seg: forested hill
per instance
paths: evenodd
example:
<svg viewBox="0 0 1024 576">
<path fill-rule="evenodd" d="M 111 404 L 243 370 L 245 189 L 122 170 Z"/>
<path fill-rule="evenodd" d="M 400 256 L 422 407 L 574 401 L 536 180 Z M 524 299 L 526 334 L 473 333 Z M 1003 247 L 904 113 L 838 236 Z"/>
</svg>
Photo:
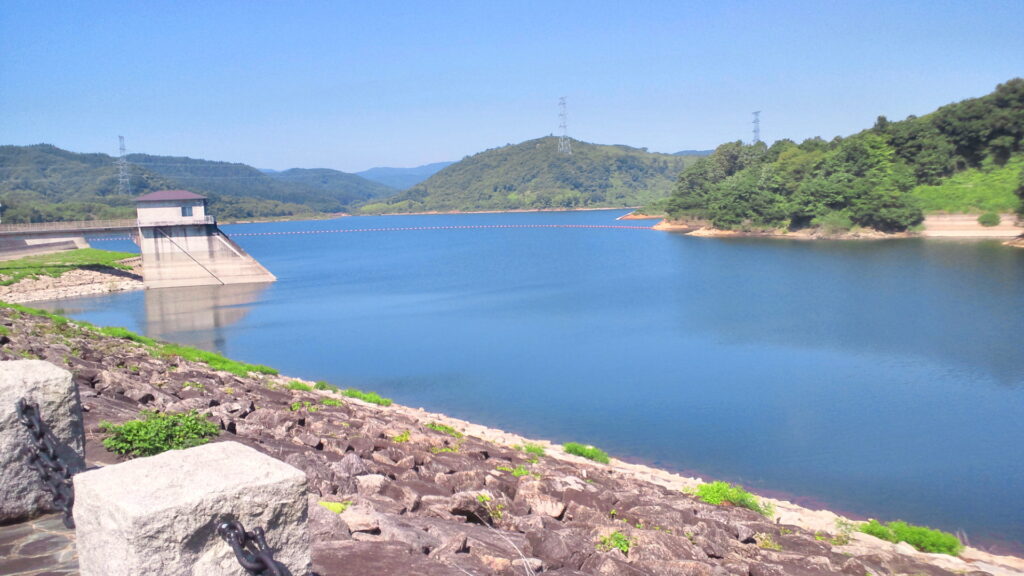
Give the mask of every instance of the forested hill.
<svg viewBox="0 0 1024 576">
<path fill-rule="evenodd" d="M 217 162 L 188 158 L 134 154 L 127 157 L 130 163 L 131 196 L 118 194 L 118 171 L 114 158 L 105 154 L 82 154 L 66 151 L 51 145 L 42 144 L 31 146 L 0 146 L 0 201 L 3 205 L 3 222 L 8 223 L 40 221 L 121 218 L 134 217 L 134 196 L 162 189 L 186 189 L 208 196 L 212 213 L 223 220 L 248 218 L 304 216 L 352 210 L 359 202 L 396 192 L 395 190 L 350 174 L 329 170 L 293 170 L 272 174 L 266 174 L 244 164 Z"/>
<path fill-rule="evenodd" d="M 723 144 L 712 155 L 697 161 L 681 174 L 671 198 L 647 210 L 663 209 L 674 219 L 705 219 L 721 229 L 794 229 L 819 226 L 836 232 L 857 225 L 888 231 L 904 230 L 921 222 L 924 209 L 955 212 L 1020 211 L 1024 194 L 1024 80 L 1018 78 L 1000 85 L 989 95 L 944 106 L 929 114 L 893 123 L 881 116 L 872 128 L 852 136 L 826 141 L 816 137 L 798 144 L 784 139 L 768 147 L 762 143 L 748 145 L 738 142 Z"/>
<path fill-rule="evenodd" d="M 623 146 L 598 145 L 572 140 L 572 155 L 559 153 L 557 137 L 544 137 L 479 153 L 447 167 L 425 181 L 387 200 L 364 205 L 362 213 L 416 212 L 637 206 L 668 196 L 678 175 L 694 159 L 690 157 L 649 153 L 644 150 Z"/>
</svg>

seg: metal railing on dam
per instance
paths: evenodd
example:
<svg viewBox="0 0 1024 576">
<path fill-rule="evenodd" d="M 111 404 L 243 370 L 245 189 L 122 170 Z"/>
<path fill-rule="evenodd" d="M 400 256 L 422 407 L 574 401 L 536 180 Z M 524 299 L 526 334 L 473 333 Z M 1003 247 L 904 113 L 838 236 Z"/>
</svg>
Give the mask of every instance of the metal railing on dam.
<svg viewBox="0 0 1024 576">
<path fill-rule="evenodd" d="M 58 233 L 64 232 L 73 233 L 81 233 L 107 231 L 121 231 L 144 227 L 216 224 L 215 217 L 207 215 L 163 221 L 140 221 L 136 219 L 94 220 L 52 222 L 17 224 L 0 224 L 0 235 L 24 235 Z"/>
</svg>

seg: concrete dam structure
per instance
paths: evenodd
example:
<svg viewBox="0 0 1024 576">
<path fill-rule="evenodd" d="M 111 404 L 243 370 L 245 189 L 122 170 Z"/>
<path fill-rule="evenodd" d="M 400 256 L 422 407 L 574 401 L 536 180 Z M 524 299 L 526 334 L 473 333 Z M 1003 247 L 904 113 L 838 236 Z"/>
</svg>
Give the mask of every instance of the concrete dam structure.
<svg viewBox="0 0 1024 576">
<path fill-rule="evenodd" d="M 91 235 L 117 233 L 127 233 L 140 248 L 143 265 L 143 280 L 147 288 L 220 285 L 273 282 L 277 278 L 228 237 L 218 228 L 215 218 L 207 213 L 206 198 L 185 190 L 163 190 L 137 197 L 137 219 L 0 225 L 0 260 L 88 247 L 87 238 Z"/>
<path fill-rule="evenodd" d="M 147 288 L 239 284 L 276 281 L 276 277 L 222 232 L 218 227 L 214 218 L 206 213 L 206 197 L 183 190 L 168 190 L 154 192 L 137 198 L 137 227 L 133 232 L 133 239 L 140 248 L 143 264 L 143 278 Z"/>
</svg>

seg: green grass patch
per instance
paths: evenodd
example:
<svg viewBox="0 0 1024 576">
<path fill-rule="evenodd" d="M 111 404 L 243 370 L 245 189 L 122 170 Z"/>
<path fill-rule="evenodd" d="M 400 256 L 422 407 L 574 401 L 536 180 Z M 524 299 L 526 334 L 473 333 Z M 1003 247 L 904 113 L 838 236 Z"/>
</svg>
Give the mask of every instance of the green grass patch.
<svg viewBox="0 0 1024 576">
<path fill-rule="evenodd" d="M 901 521 L 890 522 L 884 525 L 876 520 L 872 520 L 859 526 L 859 531 L 893 543 L 906 542 L 919 551 L 945 554 L 956 556 L 962 551 L 963 545 L 953 534 L 925 527 L 912 525 Z"/>
<path fill-rule="evenodd" d="M 150 347 L 154 347 L 159 345 L 156 340 L 137 334 L 121 327 L 99 327 L 95 330 L 106 336 L 113 338 L 130 340 Z"/>
<path fill-rule="evenodd" d="M 411 433 L 409 430 L 406 430 L 401 433 L 391 438 L 393 442 L 400 443 L 405 443 L 409 442 Z"/>
<path fill-rule="evenodd" d="M 144 412 L 142 418 L 117 425 L 105 421 L 100 424 L 101 429 L 111 435 L 103 440 L 104 447 L 108 450 L 122 455 L 139 456 L 150 456 L 174 449 L 184 449 L 207 443 L 209 439 L 219 434 L 219 428 L 194 410 L 183 413 L 166 413 Z"/>
<path fill-rule="evenodd" d="M 391 399 L 381 397 L 376 392 L 366 392 L 353 388 L 348 388 L 343 393 L 344 396 L 357 399 L 374 404 L 382 406 L 389 406 L 393 403 Z"/>
<path fill-rule="evenodd" d="M 225 371 L 240 377 L 247 377 L 250 372 L 273 375 L 279 374 L 277 370 L 261 365 L 250 364 L 231 360 L 215 353 L 192 347 L 173 344 L 165 344 L 158 348 L 157 355 L 165 357 L 172 357 L 176 356 L 188 361 L 205 363 L 215 370 Z"/>
<path fill-rule="evenodd" d="M 311 402 L 307 401 L 298 401 L 293 403 L 288 407 L 292 411 L 306 410 L 308 412 L 314 413 L 318 411 L 318 406 Z"/>
<path fill-rule="evenodd" d="M 314 389 L 324 391 L 329 390 L 333 388 L 330 384 L 324 381 L 316 381 L 313 387 Z"/>
<path fill-rule="evenodd" d="M 618 549 L 624 554 L 628 554 L 632 543 L 629 538 L 619 531 L 615 531 L 608 535 L 600 537 L 595 547 L 598 551 L 609 551 L 614 549 Z"/>
<path fill-rule="evenodd" d="M 63 325 L 69 322 L 68 318 L 39 309 L 27 307 L 19 304 L 16 304 L 0 301 L 0 308 L 9 309 L 23 314 L 46 318 L 50 319 L 59 325 Z"/>
<path fill-rule="evenodd" d="M 0 261 L 0 285 L 10 285 L 18 282 L 26 278 L 37 278 L 41 276 L 58 277 L 69 271 L 85 267 L 105 267 L 130 271 L 131 267 L 118 263 L 122 260 L 138 256 L 132 253 L 107 251 L 89 248 L 51 254 L 31 256 L 15 260 Z"/>
<path fill-rule="evenodd" d="M 305 391 L 312 391 L 314 387 L 297 380 L 293 380 L 287 384 L 286 388 L 290 390 Z"/>
<path fill-rule="evenodd" d="M 761 502 L 752 494 L 743 489 L 742 486 L 717 481 L 715 482 L 702 484 L 696 488 L 694 495 L 699 499 L 708 504 L 717 505 L 729 504 L 749 509 L 770 518 L 774 515 L 774 509 L 772 505 Z"/>
<path fill-rule="evenodd" d="M 941 211 L 950 213 L 1011 212 L 1019 210 L 1021 206 L 1021 201 L 1014 192 L 1019 184 L 1019 175 L 1024 167 L 1024 155 L 1018 155 L 1002 166 L 997 166 L 989 159 L 985 160 L 982 166 L 957 173 L 934 186 L 918 186 L 910 193 L 921 201 L 923 209 L 927 212 Z"/>
<path fill-rule="evenodd" d="M 564 452 L 583 457 L 597 462 L 606 464 L 610 462 L 608 454 L 601 450 L 593 446 L 578 444 L 580 443 L 571 442 L 564 445 Z"/>
<path fill-rule="evenodd" d="M 322 501 L 318 502 L 319 505 L 332 512 L 338 514 L 340 514 L 344 512 L 351 506 L 352 502 L 347 500 L 342 502 L 338 502 Z"/>
<path fill-rule="evenodd" d="M 322 405 L 336 407 L 342 405 L 342 401 L 337 399 L 331 398 L 323 398 L 319 400 Z"/>
<path fill-rule="evenodd" d="M 513 447 L 516 449 L 535 456 L 545 456 L 545 450 L 542 446 L 535 444 L 527 443 L 523 445 L 517 445 Z"/>
<path fill-rule="evenodd" d="M 520 477 L 532 474 L 526 466 L 520 465 L 514 468 L 510 466 L 501 465 L 494 468 L 497 470 L 511 473 L 515 477 Z"/>
<path fill-rule="evenodd" d="M 458 439 L 463 437 L 462 433 L 449 426 L 434 422 L 430 422 L 426 424 L 425 423 L 425 427 L 445 434 Z"/>
</svg>

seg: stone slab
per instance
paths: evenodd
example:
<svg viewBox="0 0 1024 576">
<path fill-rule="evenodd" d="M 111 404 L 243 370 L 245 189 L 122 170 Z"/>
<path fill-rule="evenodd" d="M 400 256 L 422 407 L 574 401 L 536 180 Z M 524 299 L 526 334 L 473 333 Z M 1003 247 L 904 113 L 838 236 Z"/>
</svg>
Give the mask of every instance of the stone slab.
<svg viewBox="0 0 1024 576">
<path fill-rule="evenodd" d="M 33 517 L 52 510 L 52 497 L 43 489 L 39 473 L 29 465 L 25 448 L 30 445 L 31 435 L 17 417 L 16 402 L 22 398 L 38 405 L 43 422 L 53 434 L 58 444 L 58 454 L 73 474 L 84 469 L 84 431 L 81 408 L 77 387 L 73 384 L 71 373 L 48 362 L 39 360 L 0 361 L 0 471 L 0 523 L 6 523 Z"/>
<path fill-rule="evenodd" d="M 82 576 L 115 576 L 189 574 L 196 576 L 247 576 L 247 572 L 239 565 L 230 547 L 215 532 L 222 520 L 238 519 L 248 531 L 263 526 L 275 558 L 294 575 L 306 575 L 311 568 L 307 516 L 306 475 L 293 467 L 237 442 L 220 442 L 184 450 L 167 452 L 83 473 L 75 477 L 76 503 L 74 511 Z"/>
</svg>

